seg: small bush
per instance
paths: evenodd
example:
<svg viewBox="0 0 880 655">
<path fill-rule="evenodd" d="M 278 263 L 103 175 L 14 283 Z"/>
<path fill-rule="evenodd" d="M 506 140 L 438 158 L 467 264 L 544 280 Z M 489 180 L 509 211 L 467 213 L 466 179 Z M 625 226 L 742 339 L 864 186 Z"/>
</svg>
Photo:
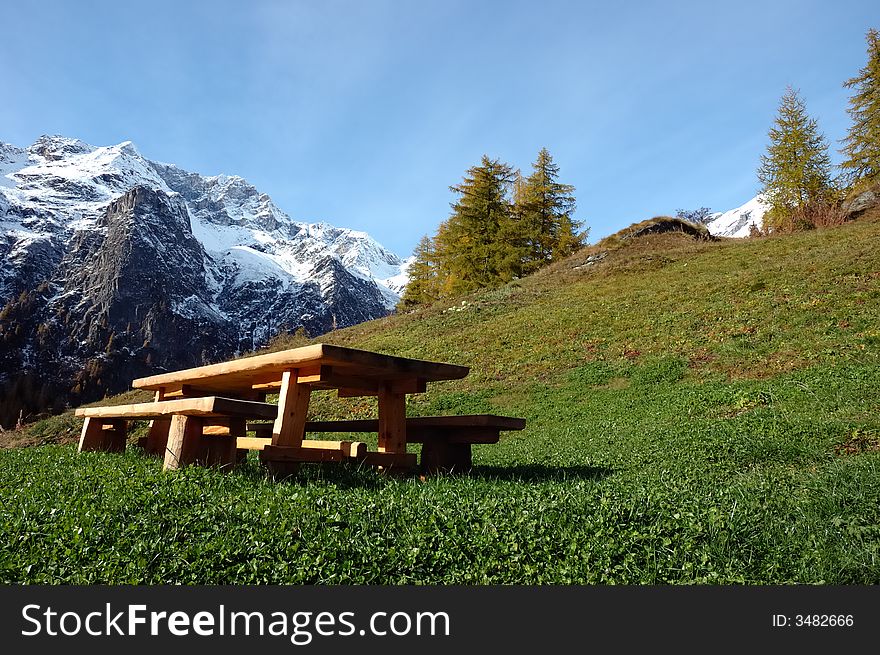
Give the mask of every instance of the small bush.
<svg viewBox="0 0 880 655">
<path fill-rule="evenodd" d="M 774 233 L 790 233 L 819 228 L 839 226 L 846 222 L 846 215 L 838 204 L 825 201 L 813 201 L 787 214 L 778 213 L 773 216 L 770 212 L 764 220 L 771 228 Z"/>
</svg>

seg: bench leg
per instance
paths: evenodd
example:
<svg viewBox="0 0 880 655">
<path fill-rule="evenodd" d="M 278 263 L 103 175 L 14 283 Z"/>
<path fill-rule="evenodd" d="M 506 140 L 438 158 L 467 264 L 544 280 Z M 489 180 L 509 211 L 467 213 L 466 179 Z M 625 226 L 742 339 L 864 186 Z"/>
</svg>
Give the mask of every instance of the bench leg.
<svg viewBox="0 0 880 655">
<path fill-rule="evenodd" d="M 91 417 L 86 417 L 84 421 L 79 444 L 78 452 L 95 451 L 101 450 L 103 445 L 103 424 L 100 419 Z"/>
<path fill-rule="evenodd" d="M 79 452 L 92 451 L 115 452 L 124 452 L 126 446 L 127 432 L 127 421 L 123 419 L 105 419 L 94 417 L 85 417 L 78 448 Z"/>
<path fill-rule="evenodd" d="M 422 444 L 421 465 L 424 472 L 433 474 L 440 473 L 464 473 L 470 471 L 472 467 L 472 460 L 471 443 L 453 443 L 440 439 L 428 439 Z"/>
<path fill-rule="evenodd" d="M 113 419 L 104 423 L 104 450 L 108 452 L 115 452 L 120 453 L 125 451 L 127 443 L 127 420 L 123 419 Z"/>
<path fill-rule="evenodd" d="M 174 415 L 171 420 L 167 446 L 165 453 L 163 470 L 174 470 L 195 462 L 198 458 L 202 435 L 203 421 L 200 417 L 180 415 Z"/>
<path fill-rule="evenodd" d="M 171 421 L 170 419 L 157 419 L 152 421 L 149 430 L 144 447 L 146 453 L 156 456 L 164 456 L 167 444 Z"/>
<path fill-rule="evenodd" d="M 304 436 L 311 391 L 311 386 L 297 383 L 299 371 L 294 369 L 283 372 L 281 387 L 279 391 L 278 413 L 272 428 L 272 446 L 288 447 L 299 452 Z M 278 480 L 294 476 L 298 473 L 300 463 L 295 461 L 271 458 L 271 452 L 260 451 L 260 461 L 272 478 Z"/>
<path fill-rule="evenodd" d="M 281 480 L 296 476 L 300 467 L 300 462 L 273 460 L 266 459 L 261 450 L 260 455 L 260 460 L 262 464 L 266 469 L 272 479 L 277 480 Z"/>
<path fill-rule="evenodd" d="M 444 472 L 448 466 L 447 462 L 448 458 L 448 448 L 449 444 L 444 440 L 425 440 L 422 446 L 420 462 L 423 472 L 432 474 Z"/>
<path fill-rule="evenodd" d="M 222 470 L 227 471 L 234 467 L 237 461 L 237 452 L 236 441 L 239 436 L 245 436 L 246 424 L 245 419 L 224 419 L 224 425 L 222 430 L 214 430 L 219 434 L 207 435 L 207 428 L 203 428 L 200 451 L 198 460 L 208 466 L 216 466 Z"/>
<path fill-rule="evenodd" d="M 464 473 L 469 472 L 472 468 L 472 449 L 470 443 L 456 443 L 454 444 L 449 444 L 449 463 L 451 472 Z"/>
</svg>

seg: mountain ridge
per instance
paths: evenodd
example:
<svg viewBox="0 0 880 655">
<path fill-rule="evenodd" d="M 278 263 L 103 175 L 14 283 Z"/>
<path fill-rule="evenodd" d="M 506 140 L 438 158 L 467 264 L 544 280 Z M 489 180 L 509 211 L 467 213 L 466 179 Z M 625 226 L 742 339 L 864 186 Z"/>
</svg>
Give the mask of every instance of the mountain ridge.
<svg viewBox="0 0 880 655">
<path fill-rule="evenodd" d="M 238 175 L 206 176 L 145 158 L 130 140 L 111 146 L 94 146 L 70 137 L 42 136 L 26 149 L 0 142 L 0 308 L 0 384 L 5 396 L 18 398 L 21 409 L 42 410 L 42 402 L 25 402 L 36 395 L 80 402 L 123 389 L 132 376 L 215 361 L 260 347 L 278 333 L 303 328 L 312 336 L 391 313 L 406 282 L 407 261 L 388 251 L 363 231 L 293 220 L 266 195 Z"/>
</svg>

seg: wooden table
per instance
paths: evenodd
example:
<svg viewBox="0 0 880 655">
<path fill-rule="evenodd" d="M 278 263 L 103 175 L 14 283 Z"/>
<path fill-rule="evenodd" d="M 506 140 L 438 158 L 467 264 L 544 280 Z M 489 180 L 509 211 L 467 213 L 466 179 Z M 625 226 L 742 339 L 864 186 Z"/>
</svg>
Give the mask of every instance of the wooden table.
<svg viewBox="0 0 880 655">
<path fill-rule="evenodd" d="M 386 467 L 407 466 L 414 462 L 414 456 L 406 453 L 406 394 L 425 392 L 428 382 L 463 378 L 470 372 L 468 367 L 392 356 L 328 344 L 316 344 L 298 348 L 137 379 L 131 384 L 134 388 L 155 391 L 157 401 L 187 397 L 221 396 L 243 400 L 264 401 L 268 393 L 279 393 L 278 413 L 273 425 L 271 446 L 266 447 L 261 454 L 263 461 L 278 473 L 303 461 L 316 461 L 314 449 L 302 447 L 311 391 L 317 389 L 336 389 L 340 397 L 378 396 L 378 452 L 370 454 L 370 463 Z"/>
</svg>

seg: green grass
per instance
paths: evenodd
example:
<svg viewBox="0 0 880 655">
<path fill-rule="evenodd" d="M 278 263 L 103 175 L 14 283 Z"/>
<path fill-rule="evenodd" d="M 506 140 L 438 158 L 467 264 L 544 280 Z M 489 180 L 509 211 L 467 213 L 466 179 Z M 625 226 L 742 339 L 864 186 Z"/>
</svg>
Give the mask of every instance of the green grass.
<svg viewBox="0 0 880 655">
<path fill-rule="evenodd" d="M 843 584 L 880 582 L 880 224 L 869 220 L 826 231 L 756 241 L 707 243 L 666 235 L 641 239 L 612 251 L 600 264 L 579 268 L 591 250 L 540 274 L 499 289 L 450 303 L 332 333 L 323 340 L 473 367 L 466 379 L 438 385 L 410 403 L 409 414 L 492 412 L 524 416 L 528 429 L 474 450 L 475 470 L 470 476 L 397 479 L 350 467 L 304 466 L 296 480 L 280 484 L 266 479 L 254 460 L 230 475 L 195 467 L 164 475 L 160 462 L 137 454 L 76 454 L 69 442 L 76 426 L 68 415 L 32 427 L 20 438 L 45 445 L 0 451 L 0 583 L 526 583 L 798 583 Z M 371 399 L 337 400 L 325 394 L 314 403 L 315 416 L 369 416 L 376 410 Z"/>
</svg>

